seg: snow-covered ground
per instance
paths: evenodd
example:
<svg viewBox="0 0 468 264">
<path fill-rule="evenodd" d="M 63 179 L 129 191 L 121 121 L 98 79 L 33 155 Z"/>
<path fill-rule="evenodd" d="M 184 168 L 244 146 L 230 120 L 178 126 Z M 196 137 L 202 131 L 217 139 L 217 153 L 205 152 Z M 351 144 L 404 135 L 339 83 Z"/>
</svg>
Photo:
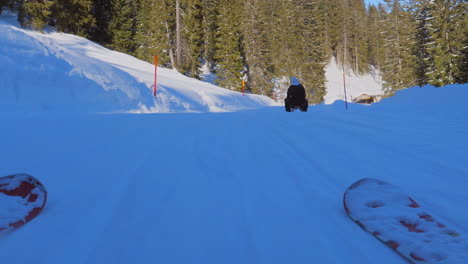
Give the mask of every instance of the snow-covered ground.
<svg viewBox="0 0 468 264">
<path fill-rule="evenodd" d="M 274 101 L 267 97 L 255 95 L 246 95 L 220 88 L 211 84 L 189 78 L 170 69 L 158 68 L 158 94 L 155 99 L 151 93 L 154 82 L 154 66 L 123 53 L 112 51 L 83 38 L 68 34 L 50 32 L 44 34 L 19 28 L 14 14 L 7 13 L 0 18 L 0 85 L 3 90 L 0 99 L 0 111 L 47 112 L 184 112 L 216 112 L 235 111 L 275 105 Z"/>
<path fill-rule="evenodd" d="M 349 219 L 343 208 L 343 193 L 350 184 L 364 177 L 378 178 L 401 187 L 448 226 L 460 233 L 460 243 L 467 243 L 468 225 L 468 165 L 468 107 L 464 100 L 468 95 L 468 85 L 453 85 L 441 88 L 416 87 L 400 91 L 393 97 L 371 106 L 351 105 L 348 112 L 340 101 L 329 105 L 311 106 L 309 112 L 286 113 L 281 106 L 276 106 L 267 98 L 256 96 L 247 97 L 183 77 L 172 71 L 161 69 L 161 98 L 151 99 L 152 80 L 142 78 L 139 85 L 132 76 L 147 76 L 153 66 L 139 61 L 143 67 L 125 67 L 138 61 L 129 56 L 108 51 L 82 39 L 63 34 L 34 35 L 0 19 L 0 150 L 0 175 L 24 172 L 39 178 L 48 190 L 48 203 L 41 215 L 15 232 L 0 235 L 0 259 L 7 264 L 194 263 L 315 263 L 404 264 L 404 260 Z M 201 113 L 183 113 L 138 115 L 120 112 L 142 108 L 164 112 L 196 111 Z M 117 78 L 112 83 L 99 79 L 99 72 Z M 81 61 L 91 53 L 95 61 Z M 32 64 L 24 65 L 18 62 L 29 58 Z M 226 113 L 211 113 L 212 110 L 231 111 Z M 24 77 L 23 73 L 31 74 L 34 78 Z M 100 115 L 94 111 L 114 113 Z"/>
</svg>

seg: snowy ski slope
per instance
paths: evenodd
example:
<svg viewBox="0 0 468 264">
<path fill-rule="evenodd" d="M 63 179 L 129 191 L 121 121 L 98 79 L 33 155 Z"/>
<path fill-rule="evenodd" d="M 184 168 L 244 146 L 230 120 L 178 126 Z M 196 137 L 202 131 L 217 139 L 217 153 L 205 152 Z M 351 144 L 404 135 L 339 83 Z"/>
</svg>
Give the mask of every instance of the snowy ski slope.
<svg viewBox="0 0 468 264">
<path fill-rule="evenodd" d="M 255 95 L 242 96 L 240 93 L 231 91 L 200 81 L 189 78 L 172 70 L 158 68 L 158 95 L 155 99 L 151 93 L 154 82 L 154 66 L 125 54 L 109 50 L 86 39 L 72 35 L 52 32 L 44 34 L 19 28 L 13 14 L 7 12 L 0 18 L 0 84 L 3 90 L 0 99 L 0 112 L 11 111 L 34 112 L 86 112 L 90 113 L 101 112 L 135 112 L 139 113 L 162 112 L 218 112 L 235 111 L 276 105 L 274 101 L 267 97 Z"/>
<path fill-rule="evenodd" d="M 468 241 L 468 168 L 466 164 L 468 145 L 468 107 L 464 101 L 468 94 L 468 85 L 453 85 L 441 88 L 415 87 L 398 92 L 396 96 L 370 106 L 350 105 L 350 111 L 345 111 L 343 102 L 311 107 L 308 113 L 287 113 L 267 98 L 256 96 L 242 97 L 238 94 L 188 79 L 170 71 L 161 69 L 161 97 L 153 101 L 150 88 L 152 80 L 137 72 L 141 67 L 125 69 L 126 61 L 138 62 L 129 56 L 112 54 L 114 60 L 99 58 L 108 52 L 82 39 L 60 34 L 41 35 L 19 29 L 0 19 L 0 150 L 0 175 L 24 172 L 39 178 L 48 190 L 48 203 L 41 215 L 13 233 L 0 234 L 0 259 L 7 264 L 34 263 L 38 264 L 163 263 L 230 263 L 281 264 L 285 263 L 370 264 L 404 264 L 404 260 L 351 221 L 343 211 L 342 194 L 350 184 L 363 177 L 379 178 L 401 187 L 448 225 L 459 232 L 461 243 Z M 141 115 L 122 113 L 131 110 L 141 112 L 201 112 Z M 92 66 L 117 79 L 98 80 Z M 81 60 L 89 57 L 77 51 L 95 54 L 93 62 Z M 31 58 L 31 67 L 15 61 Z M 153 67 L 140 61 L 143 71 L 149 71 Z M 23 78 L 22 73 L 33 74 L 34 79 Z M 95 102 L 77 91 L 95 96 Z M 226 113 L 211 113 L 206 111 L 230 111 Z M 67 91 L 56 90 L 65 84 Z M 45 76 L 50 82 L 38 81 Z M 76 54 L 72 59 L 68 52 Z M 135 76 L 143 76 L 136 82 Z"/>
</svg>

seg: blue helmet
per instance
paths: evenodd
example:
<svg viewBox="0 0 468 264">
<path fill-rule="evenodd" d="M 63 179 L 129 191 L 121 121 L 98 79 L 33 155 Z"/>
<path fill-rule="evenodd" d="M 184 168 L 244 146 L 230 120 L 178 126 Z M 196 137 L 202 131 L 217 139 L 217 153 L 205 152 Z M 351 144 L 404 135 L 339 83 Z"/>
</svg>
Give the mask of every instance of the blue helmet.
<svg viewBox="0 0 468 264">
<path fill-rule="evenodd" d="M 291 77 L 291 85 L 297 86 L 301 84 L 300 83 L 299 81 L 296 77 L 292 76 L 294 77 Z"/>
</svg>

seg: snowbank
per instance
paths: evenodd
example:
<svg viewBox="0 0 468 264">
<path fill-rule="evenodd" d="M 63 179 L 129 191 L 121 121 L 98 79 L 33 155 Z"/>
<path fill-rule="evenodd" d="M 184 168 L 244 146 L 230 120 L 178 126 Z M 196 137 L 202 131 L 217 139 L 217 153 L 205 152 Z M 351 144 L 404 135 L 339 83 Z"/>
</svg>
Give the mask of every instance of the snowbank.
<svg viewBox="0 0 468 264">
<path fill-rule="evenodd" d="M 154 99 L 152 92 L 154 77 L 154 66 L 125 54 L 109 50 L 85 39 L 74 35 L 51 32 L 44 34 L 19 28 L 13 14 L 6 12 L 0 19 L 0 97 L 0 112 L 7 112 L 116 112 L 214 112 L 235 111 L 275 105 L 272 100 L 264 96 L 252 95 L 243 96 L 239 93 L 231 91 L 184 76 L 174 71 L 162 68 L 158 68 L 158 96 Z"/>
</svg>

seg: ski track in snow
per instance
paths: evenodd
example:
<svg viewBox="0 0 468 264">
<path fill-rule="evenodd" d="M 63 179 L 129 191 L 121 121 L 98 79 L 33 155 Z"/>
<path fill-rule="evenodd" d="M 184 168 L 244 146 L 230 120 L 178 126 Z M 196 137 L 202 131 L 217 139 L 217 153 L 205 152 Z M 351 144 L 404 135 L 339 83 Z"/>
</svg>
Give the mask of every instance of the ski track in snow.
<svg viewBox="0 0 468 264">
<path fill-rule="evenodd" d="M 31 223 L 0 240 L 1 255 L 11 263 L 104 263 L 141 263 L 149 260 L 159 263 L 309 263 L 319 260 L 324 263 L 406 263 L 401 258 L 350 221 L 342 208 L 342 192 L 355 180 L 365 177 L 377 177 L 401 186 L 453 228 L 466 233 L 468 216 L 458 211 L 468 205 L 463 191 L 468 188 L 466 167 L 461 163 L 463 151 L 453 151 L 454 145 L 445 145 L 443 140 L 427 145 L 427 139 L 439 135 L 445 138 L 458 137 L 457 148 L 467 149 L 466 130 L 454 121 L 428 117 L 418 121 L 412 116 L 399 120 L 399 116 L 384 121 L 379 114 L 364 114 L 372 108 L 352 105 L 356 110 L 349 112 L 329 111 L 323 106 L 312 107 L 310 113 L 286 113 L 278 107 L 261 110 L 219 114 L 106 115 L 62 116 L 58 115 L 2 117 L 2 124 L 10 129 L 1 131 L 3 155 L 2 175 L 25 170 L 42 180 L 50 194 L 49 203 L 43 213 Z M 435 120 L 447 128 L 429 130 Z M 413 127 L 405 126 L 413 121 L 419 124 Z"/>
</svg>

